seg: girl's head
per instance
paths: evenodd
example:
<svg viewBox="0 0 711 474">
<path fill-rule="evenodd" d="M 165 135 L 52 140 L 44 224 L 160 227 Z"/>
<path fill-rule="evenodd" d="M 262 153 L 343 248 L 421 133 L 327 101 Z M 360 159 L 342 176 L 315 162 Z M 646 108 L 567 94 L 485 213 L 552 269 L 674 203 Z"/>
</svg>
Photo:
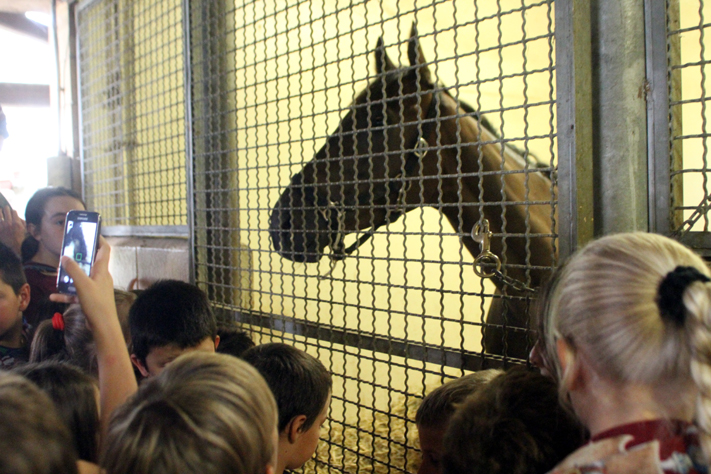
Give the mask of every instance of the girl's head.
<svg viewBox="0 0 711 474">
<path fill-rule="evenodd" d="M 277 408 L 269 387 L 257 371 L 244 361 L 228 355 L 193 352 L 181 356 L 157 376 L 145 382 L 134 397 L 116 410 L 110 424 L 101 463 L 108 474 L 137 474 L 183 472 L 257 474 L 265 474 L 275 466 L 277 431 Z"/>
<path fill-rule="evenodd" d="M 64 313 L 61 319 L 63 324 L 56 324 L 54 319 L 43 321 L 37 328 L 34 335 L 30 351 L 30 361 L 35 363 L 48 360 L 68 362 L 94 377 L 98 377 L 98 367 L 95 342 L 86 318 L 79 305 L 71 305 Z M 115 289 L 114 294 L 119 319 L 125 340 L 128 344 L 130 340 L 128 324 L 128 310 L 136 297 L 131 293 Z"/>
<path fill-rule="evenodd" d="M 630 233 L 609 236 L 590 243 L 573 256 L 558 274 L 550 289 L 545 306 L 546 351 L 563 390 L 570 385 L 571 368 L 583 357 L 596 373 L 607 381 L 622 386 L 646 386 L 660 396 L 660 409 L 671 411 L 661 395 L 675 391 L 672 403 L 692 405 L 694 391 L 693 382 L 701 389 L 697 393 L 708 394 L 711 390 L 711 283 L 702 281 L 711 274 L 702 259 L 686 247 L 666 237 L 644 233 Z M 711 399 L 701 396 L 697 418 L 704 430 L 711 431 Z M 683 275 L 690 272 L 698 277 L 687 280 Z M 678 267 L 690 267 L 694 270 L 674 270 Z M 561 356 L 571 358 L 561 365 Z"/>
<path fill-rule="evenodd" d="M 98 445 L 99 414 L 97 401 L 98 389 L 95 379 L 87 375 L 77 368 L 67 364 L 56 362 L 45 362 L 37 364 L 27 364 L 13 370 L 33 382 L 52 399 L 62 420 L 70 430 L 79 459 L 97 463 Z"/>
<path fill-rule="evenodd" d="M 44 320 L 38 327 L 35 332 L 30 351 L 30 362 L 36 363 L 50 360 L 68 362 L 76 366 L 85 372 L 94 376 L 98 376 L 98 367 L 96 357 L 96 351 L 93 336 L 79 305 L 71 305 L 62 316 L 63 325 L 56 324 L 56 316 L 51 320 Z"/>
<path fill-rule="evenodd" d="M 66 214 L 71 210 L 85 210 L 86 206 L 79 195 L 72 190 L 60 187 L 47 187 L 37 191 L 28 202 L 25 212 L 25 217 L 28 234 L 22 245 L 22 262 L 30 261 L 41 249 L 49 255 L 55 256 L 58 264 L 61 253 L 61 246 L 64 233 L 64 226 Z"/>
</svg>

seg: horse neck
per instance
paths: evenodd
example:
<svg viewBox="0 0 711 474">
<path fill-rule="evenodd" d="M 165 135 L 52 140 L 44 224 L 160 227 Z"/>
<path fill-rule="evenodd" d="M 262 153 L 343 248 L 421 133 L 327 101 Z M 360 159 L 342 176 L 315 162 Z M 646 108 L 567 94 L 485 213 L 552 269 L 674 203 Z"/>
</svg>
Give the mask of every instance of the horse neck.
<svg viewBox="0 0 711 474">
<path fill-rule="evenodd" d="M 551 201 L 552 186 L 550 180 L 538 172 L 514 174 L 488 174 L 494 172 L 521 170 L 526 166 L 525 161 L 506 148 L 503 160 L 500 143 L 488 143 L 480 146 L 479 142 L 492 142 L 497 139 L 492 133 L 480 127 L 476 120 L 468 116 L 456 118 L 456 112 L 464 114 L 451 97 L 443 94 L 442 116 L 452 116 L 450 120 L 443 120 L 441 126 L 441 145 L 462 144 L 458 160 L 456 148 L 445 148 L 442 152 L 441 170 L 444 175 L 470 175 L 459 178 L 447 178 L 442 180 L 442 193 L 436 196 L 443 204 L 461 203 L 461 206 L 440 206 L 441 210 L 456 230 L 463 235 L 462 242 L 475 258 L 481 251 L 480 245 L 471 238 L 471 231 L 479 221 L 482 214 L 490 222 L 490 230 L 495 234 L 520 235 L 505 238 L 494 236 L 491 249 L 507 267 L 507 274 L 534 286 L 540 285 L 548 270 L 536 269 L 528 271 L 515 265 L 549 267 L 555 263 L 555 253 L 552 240 L 549 236 L 552 232 L 551 206 L 547 204 L 533 205 L 505 205 L 506 202 Z M 479 169 L 485 173 L 477 176 Z M 432 202 L 436 207 L 440 202 Z"/>
</svg>

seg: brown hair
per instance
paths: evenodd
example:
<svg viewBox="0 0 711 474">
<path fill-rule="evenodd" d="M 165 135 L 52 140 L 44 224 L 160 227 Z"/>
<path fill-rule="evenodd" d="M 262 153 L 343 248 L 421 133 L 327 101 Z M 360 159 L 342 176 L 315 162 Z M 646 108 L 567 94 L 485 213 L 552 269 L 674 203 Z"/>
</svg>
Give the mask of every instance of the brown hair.
<svg viewBox="0 0 711 474">
<path fill-rule="evenodd" d="M 556 384 L 552 379 L 522 367 L 514 367 L 482 387 L 465 401 L 452 417 L 443 440 L 444 451 L 442 461 L 444 474 L 545 474 L 585 442 L 584 429 L 571 413 L 560 404 Z"/>
<path fill-rule="evenodd" d="M 115 412 L 110 424 L 101 463 L 107 474 L 167 474 L 179 472 L 199 472 L 203 474 L 264 474 L 267 465 L 273 463 L 276 449 L 277 408 L 269 388 L 257 371 L 245 362 L 229 355 L 192 352 L 181 356 L 156 377 L 145 382 L 135 396 Z"/>
<path fill-rule="evenodd" d="M 76 454 L 73 448 L 69 432 L 58 416 L 52 401 L 36 386 L 28 380 L 17 374 L 6 372 L 0 372 L 0 445 L 0 472 L 16 474 L 77 474 Z"/>
<path fill-rule="evenodd" d="M 78 367 L 88 374 L 98 378 L 98 367 L 95 342 L 85 316 L 80 305 L 72 305 L 63 313 L 64 326 L 63 330 L 54 329 L 51 320 L 47 320 L 40 323 L 35 332 L 30 351 L 30 362 L 39 362 L 50 360 L 67 362 Z M 125 341 L 129 344 L 130 340 L 128 321 L 128 310 L 136 297 L 131 293 L 115 289 L 114 294 L 119 320 Z"/>
<path fill-rule="evenodd" d="M 445 426 L 454 412 L 458 404 L 462 402 L 468 397 L 483 387 L 502 372 L 496 369 L 489 369 L 470 374 L 448 382 L 442 385 L 430 393 L 424 398 L 417 411 L 415 420 L 417 425 L 423 427 L 432 427 Z"/>
</svg>

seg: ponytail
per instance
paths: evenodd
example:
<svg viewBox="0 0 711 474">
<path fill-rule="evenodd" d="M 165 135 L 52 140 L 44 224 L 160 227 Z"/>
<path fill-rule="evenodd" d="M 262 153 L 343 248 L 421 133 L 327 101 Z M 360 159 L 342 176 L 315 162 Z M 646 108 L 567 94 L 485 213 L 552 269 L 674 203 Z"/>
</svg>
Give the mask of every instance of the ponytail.
<svg viewBox="0 0 711 474">
<path fill-rule="evenodd" d="M 41 362 L 47 360 L 66 360 L 68 356 L 66 344 L 63 330 L 55 329 L 52 320 L 44 320 L 38 327 L 35 332 L 30 351 L 30 362 Z"/>
<path fill-rule="evenodd" d="M 699 441 L 707 464 L 711 464 L 711 283 L 698 281 L 689 286 L 684 293 L 683 301 L 688 317 L 686 328 L 691 351 L 691 375 L 698 390 L 695 418 L 696 424 L 699 430 Z"/>
</svg>

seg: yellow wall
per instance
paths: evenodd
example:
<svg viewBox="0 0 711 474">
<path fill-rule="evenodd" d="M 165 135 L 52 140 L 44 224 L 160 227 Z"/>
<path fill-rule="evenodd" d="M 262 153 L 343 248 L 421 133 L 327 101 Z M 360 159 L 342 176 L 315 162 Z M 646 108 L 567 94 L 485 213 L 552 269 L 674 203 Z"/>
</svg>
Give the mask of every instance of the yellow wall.
<svg viewBox="0 0 711 474">
<path fill-rule="evenodd" d="M 346 8 L 349 2 L 311 2 L 287 7 L 285 2 L 252 3 L 237 10 L 237 64 L 245 66 L 237 72 L 238 110 L 239 181 L 242 229 L 240 242 L 254 251 L 254 288 L 263 291 L 253 299 L 255 310 L 320 321 L 349 328 L 475 351 L 481 350 L 479 331 L 467 332 L 462 340 L 460 318 L 473 323 L 481 322 L 490 298 L 439 293 L 439 289 L 455 292 L 493 292 L 493 285 L 476 278 L 470 266 L 474 259 L 461 245 L 448 222 L 431 208 L 413 211 L 398 222 L 380 230 L 357 254 L 376 259 L 349 258 L 335 266 L 331 275 L 338 281 L 318 279 L 329 271 L 331 265 L 326 257 L 317 265 L 294 264 L 272 252 L 268 232 L 270 210 L 289 181 L 325 142 L 325 137 L 334 130 L 353 98 L 374 76 L 373 50 L 379 36 L 383 36 L 390 57 L 401 64 L 407 62 L 405 43 L 414 20 L 417 24 L 426 59 L 436 62 L 432 71 L 447 86 L 461 86 L 453 92 L 482 112 L 550 101 L 555 79 L 548 66 L 554 52 L 547 36 L 522 44 L 477 53 L 473 52 L 516 41 L 545 35 L 554 16 L 546 6 L 474 23 L 474 19 L 495 15 L 495 2 L 448 2 L 438 3 L 385 1 Z M 497 128 L 503 122 L 504 138 L 551 134 L 555 117 L 550 103 L 519 110 L 486 114 Z M 548 138 L 516 142 L 520 148 L 528 147 L 545 163 L 555 162 L 555 140 Z M 526 78 L 494 79 L 522 72 L 545 69 Z M 520 8 L 521 1 L 502 1 L 501 10 Z M 406 313 L 433 317 L 425 322 Z M 446 234 L 420 236 L 421 231 Z M 389 257 L 405 261 L 385 261 Z"/>
<path fill-rule="evenodd" d="M 696 171 L 685 173 L 683 177 L 683 205 L 697 207 L 711 191 L 711 176 L 708 171 L 701 171 L 708 165 L 711 148 L 711 139 L 698 135 L 711 133 L 711 103 L 707 101 L 692 103 L 686 103 L 673 109 L 673 113 L 678 113 L 681 107 L 683 136 L 692 136 L 683 140 L 683 169 Z M 705 1 L 702 9 L 699 0 L 679 0 L 681 29 L 695 28 L 680 34 L 681 64 L 697 63 L 711 60 L 711 30 L 707 27 L 700 29 L 698 25 L 711 23 L 711 3 Z M 711 64 L 687 66 L 681 70 L 682 86 L 682 101 L 711 97 Z M 702 217 L 693 228 L 694 231 L 708 231 L 708 222 Z M 694 210 L 685 210 L 684 219 L 689 218 Z"/>
</svg>

